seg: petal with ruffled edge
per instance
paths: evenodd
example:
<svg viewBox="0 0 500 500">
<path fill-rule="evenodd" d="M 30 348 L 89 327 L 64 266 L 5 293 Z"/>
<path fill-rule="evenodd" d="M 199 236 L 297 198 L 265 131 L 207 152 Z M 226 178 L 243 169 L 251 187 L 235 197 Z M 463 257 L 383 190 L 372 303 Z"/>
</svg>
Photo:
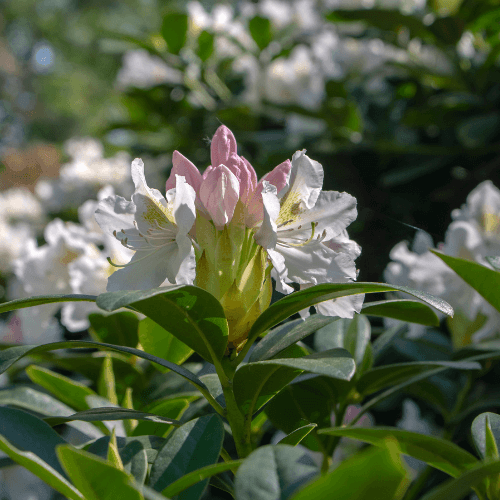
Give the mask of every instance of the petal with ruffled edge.
<svg viewBox="0 0 500 500">
<path fill-rule="evenodd" d="M 112 235 L 117 230 L 133 228 L 134 215 L 136 210 L 135 204 L 131 201 L 129 201 L 122 197 L 114 195 L 100 201 L 95 212 L 95 218 L 103 232 Z"/>
<path fill-rule="evenodd" d="M 275 247 L 277 242 L 277 229 L 276 220 L 279 214 L 280 206 L 277 194 L 277 187 L 264 180 L 261 195 L 264 214 L 262 224 L 255 234 L 255 241 L 261 246 L 266 249 L 270 249 Z"/>
</svg>

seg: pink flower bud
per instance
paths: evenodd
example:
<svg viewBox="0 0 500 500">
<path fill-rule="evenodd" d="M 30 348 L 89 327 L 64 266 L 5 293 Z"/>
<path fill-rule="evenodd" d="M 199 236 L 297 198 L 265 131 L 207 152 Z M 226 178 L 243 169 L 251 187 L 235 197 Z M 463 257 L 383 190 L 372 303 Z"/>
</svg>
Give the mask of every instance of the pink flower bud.
<svg viewBox="0 0 500 500">
<path fill-rule="evenodd" d="M 180 175 L 185 177 L 187 183 L 193 187 L 196 193 L 199 189 L 202 181 L 202 177 L 196 166 L 189 160 L 177 151 L 174 151 L 172 158 L 172 168 L 168 179 L 166 183 L 166 191 L 168 191 L 176 186 L 176 175 Z"/>
<path fill-rule="evenodd" d="M 237 153 L 237 146 L 235 138 L 231 131 L 225 125 L 221 125 L 214 134 L 211 144 L 211 157 L 212 167 L 217 167 L 222 164 L 228 166 L 227 162 L 230 156 Z"/>
<path fill-rule="evenodd" d="M 201 184 L 199 193 L 200 199 L 208 213 L 209 213 L 217 229 L 221 229 L 231 221 L 235 207 L 239 198 L 239 182 L 236 176 L 224 165 L 219 165 L 211 170 Z"/>
</svg>

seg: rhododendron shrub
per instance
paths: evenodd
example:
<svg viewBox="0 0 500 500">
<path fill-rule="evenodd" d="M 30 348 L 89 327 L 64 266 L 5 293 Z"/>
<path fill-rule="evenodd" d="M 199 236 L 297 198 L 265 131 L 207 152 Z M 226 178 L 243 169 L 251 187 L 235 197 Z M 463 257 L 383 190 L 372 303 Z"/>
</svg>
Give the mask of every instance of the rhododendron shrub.
<svg viewBox="0 0 500 500">
<path fill-rule="evenodd" d="M 197 166 L 176 150 L 164 191 L 147 185 L 148 160 L 135 159 L 130 167 L 134 190 L 129 200 L 107 185 L 79 208 L 79 224 L 55 220 L 46 225 L 43 245 L 29 237 L 15 261 L 16 299 L 0 305 L 0 312 L 16 311 L 1 327 L 6 346 L 0 353 L 0 371 L 15 380 L 22 373 L 23 385 L 15 383 L 0 392 L 0 447 L 7 465 L 18 463 L 70 500 L 189 498 L 217 497 L 217 488 L 239 499 L 379 498 L 398 499 L 418 492 L 432 467 L 452 477 L 429 498 L 443 498 L 443 492 L 473 489 L 481 500 L 498 498 L 498 454 L 500 417 L 493 413 L 476 414 L 471 429 L 478 456 L 449 441 L 477 400 L 476 379 L 498 354 L 496 343 L 480 342 L 495 318 L 478 325 L 472 350 L 446 344 L 435 330 L 445 316 L 453 333 L 462 316 L 476 322 L 478 313 L 500 314 L 500 265 L 497 258 L 496 189 L 489 182 L 480 186 L 457 213 L 441 251 L 412 253 L 403 243 L 396 248 L 387 276 L 396 284 L 358 282 L 357 260 L 362 248 L 348 236 L 348 227 L 357 217 L 356 198 L 344 192 L 323 191 L 324 167 L 300 150 L 259 179 L 250 161 L 239 154 L 235 137 L 224 124 L 217 129 L 210 145 L 211 164 Z M 377 426 L 377 410 L 398 392 L 405 392 L 403 417 L 397 419 L 397 427 Z M 87 328 L 90 335 L 77 340 L 62 340 L 55 316 L 62 303 L 60 322 L 73 332 Z M 428 399 L 440 416 L 433 422 L 409 398 Z M 369 316 L 378 316 L 393 324 L 373 337 Z M 386 292 L 406 296 L 365 302 L 366 294 Z M 467 290 L 472 300 L 463 305 L 448 288 Z M 404 346 L 408 356 L 397 362 L 386 356 Z M 23 357 L 36 363 L 10 367 Z M 403 453 L 417 460 L 405 463 Z M 448 300 L 457 306 L 458 320 Z"/>
</svg>

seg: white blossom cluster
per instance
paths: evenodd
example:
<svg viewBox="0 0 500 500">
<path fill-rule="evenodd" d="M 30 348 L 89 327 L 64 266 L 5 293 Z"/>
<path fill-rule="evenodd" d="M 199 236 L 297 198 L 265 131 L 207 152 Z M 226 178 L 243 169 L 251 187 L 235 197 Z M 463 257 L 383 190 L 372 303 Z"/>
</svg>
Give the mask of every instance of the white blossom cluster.
<svg viewBox="0 0 500 500">
<path fill-rule="evenodd" d="M 325 87 L 329 80 L 340 81 L 348 78 L 362 83 L 369 94 L 382 100 L 387 99 L 388 89 L 386 78 L 399 70 L 387 63 L 408 64 L 429 68 L 441 74 L 452 75 L 453 68 L 445 54 L 435 47 L 423 43 L 418 37 L 410 38 L 410 33 L 402 30 L 396 43 L 390 44 L 378 38 L 360 37 L 364 29 L 363 23 L 332 23 L 325 20 L 325 14 L 336 9 L 368 9 L 373 7 L 398 11 L 420 17 L 425 24 L 432 24 L 436 16 L 426 6 L 425 0 L 348 0 L 261 0 L 257 2 L 238 2 L 237 8 L 225 3 L 216 3 L 209 12 L 199 1 L 188 2 L 189 29 L 187 42 L 180 54 L 190 64 L 186 74 L 195 75 L 200 73 L 199 61 L 196 54 L 197 38 L 203 29 L 215 35 L 214 59 L 232 59 L 233 71 L 243 77 L 244 89 L 239 97 L 252 106 L 268 103 L 298 106 L 310 111 L 320 108 L 326 96 Z M 146 88 L 163 83 L 183 85 L 182 72 L 168 64 L 159 57 L 149 55 L 144 49 L 126 52 L 116 83 L 121 88 L 132 86 Z M 250 34 L 249 21 L 256 15 L 270 20 L 275 39 L 261 52 Z M 471 62 L 485 55 L 477 49 L 474 36 L 467 31 L 457 45 L 457 55 Z"/>
<path fill-rule="evenodd" d="M 391 261 L 385 271 L 386 282 L 413 287 L 443 298 L 451 304 L 455 310 L 455 317 L 447 321 L 453 337 L 454 343 L 458 346 L 500 336 L 500 313 L 457 275 L 440 259 L 429 251 L 434 245 L 430 236 L 424 233 L 418 233 L 410 251 L 407 242 L 400 242 L 390 252 Z M 490 180 L 480 183 L 468 196 L 466 203 L 459 209 L 453 210 L 451 215 L 453 220 L 445 235 L 445 241 L 437 246 L 440 251 L 448 255 L 473 261 L 491 267 L 486 257 L 500 256 L 500 191 Z M 416 336 L 423 334 L 423 328 L 414 325 L 411 333 Z"/>
<path fill-rule="evenodd" d="M 95 221 L 94 213 L 100 200 L 118 193 L 126 195 L 134 191 L 130 171 L 130 159 L 127 153 L 121 152 L 110 158 L 105 158 L 103 145 L 95 139 L 70 139 L 63 148 L 71 160 L 62 166 L 58 179 L 40 180 L 35 187 L 35 194 L 24 188 L 14 188 L 0 193 L 0 273 L 9 280 L 4 294 L 9 300 L 36 295 L 59 294 L 83 294 L 96 295 L 105 291 L 108 277 L 114 270 L 105 258 L 111 256 L 115 262 L 122 263 L 129 261 L 133 252 L 122 246 L 116 239 L 104 234 Z M 18 310 L 5 321 L 0 323 L 0 338 L 5 342 L 35 344 L 59 340 L 63 332 L 54 316 L 61 307 L 57 303 Z M 69 302 L 62 307 L 61 322 L 69 331 L 80 331 L 89 327 L 88 314 L 98 310 L 92 302 Z M 46 225 L 49 216 L 68 209 L 77 209 L 79 222 L 74 223 L 55 218 Z M 157 174 L 161 162 L 151 161 L 153 178 Z"/>
</svg>

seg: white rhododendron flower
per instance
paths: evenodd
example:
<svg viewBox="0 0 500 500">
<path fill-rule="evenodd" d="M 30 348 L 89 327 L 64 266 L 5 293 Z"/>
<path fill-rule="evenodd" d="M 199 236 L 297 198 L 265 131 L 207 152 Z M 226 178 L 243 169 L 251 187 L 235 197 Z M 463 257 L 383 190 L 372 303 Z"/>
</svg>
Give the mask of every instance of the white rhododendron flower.
<svg viewBox="0 0 500 500">
<path fill-rule="evenodd" d="M 387 282 L 423 290 L 440 297 L 449 302 L 455 310 L 455 317 L 446 319 L 452 334 L 455 345 L 460 346 L 490 338 L 500 334 L 500 313 L 472 288 L 468 285 L 440 259 L 427 250 L 433 246 L 432 238 L 423 234 L 417 235 L 412 251 L 406 242 L 400 242 L 392 250 L 390 254 L 392 261 L 386 268 L 385 277 Z M 488 180 L 478 186 L 469 194 L 466 204 L 452 212 L 453 221 L 447 229 L 444 242 L 438 245 L 439 250 L 448 255 L 473 261 L 491 267 L 486 257 L 500 255 L 500 191 Z M 412 332 L 414 336 L 423 333 L 424 329 L 420 328 Z"/>
<path fill-rule="evenodd" d="M 114 236 L 127 248 L 135 252 L 130 262 L 125 265 L 118 264 L 119 269 L 110 276 L 107 287 L 108 291 L 127 289 L 148 289 L 160 286 L 166 280 L 172 283 L 185 284 L 192 283 L 195 277 L 195 256 L 190 234 L 196 217 L 195 208 L 196 193 L 183 176 L 176 176 L 175 188 L 168 190 L 165 197 L 157 190 L 148 188 L 144 175 L 144 163 L 139 159 L 132 161 L 132 176 L 135 186 L 135 191 L 130 202 L 117 195 L 108 197 L 100 202 L 95 214 L 97 220 L 103 231 Z"/>
<path fill-rule="evenodd" d="M 102 230 L 135 253 L 128 264 L 112 264 L 120 268 L 108 278 L 107 290 L 147 289 L 166 284 L 194 284 L 212 293 L 223 305 L 229 324 L 229 346 L 237 348 L 242 345 L 253 322 L 269 305 L 272 292 L 271 276 L 275 277 L 277 289 L 285 294 L 293 291 L 292 282 L 303 288 L 322 283 L 342 283 L 357 279 L 355 261 L 362 249 L 348 237 L 346 228 L 357 216 L 356 199 L 346 193 L 322 190 L 324 172 L 322 166 L 299 150 L 291 159 L 280 164 L 259 181 L 251 164 L 237 153 L 237 143 L 231 131 L 222 125 L 217 130 L 211 143 L 211 163 L 202 175 L 194 164 L 177 151 L 173 153 L 171 173 L 166 183 L 166 198 L 158 191 L 146 185 L 143 162 L 137 158 L 132 164 L 132 176 L 136 189 L 131 201 L 115 195 L 104 198 L 99 202 L 95 217 Z M 360 295 L 327 301 L 317 306 L 317 310 L 325 314 L 349 318 L 361 309 L 364 297 Z M 96 235 L 96 230 L 88 220 L 84 224 Z M 81 210 L 82 215 L 90 211 L 90 206 Z M 80 273 L 82 277 L 88 272 L 89 265 Z"/>
</svg>

